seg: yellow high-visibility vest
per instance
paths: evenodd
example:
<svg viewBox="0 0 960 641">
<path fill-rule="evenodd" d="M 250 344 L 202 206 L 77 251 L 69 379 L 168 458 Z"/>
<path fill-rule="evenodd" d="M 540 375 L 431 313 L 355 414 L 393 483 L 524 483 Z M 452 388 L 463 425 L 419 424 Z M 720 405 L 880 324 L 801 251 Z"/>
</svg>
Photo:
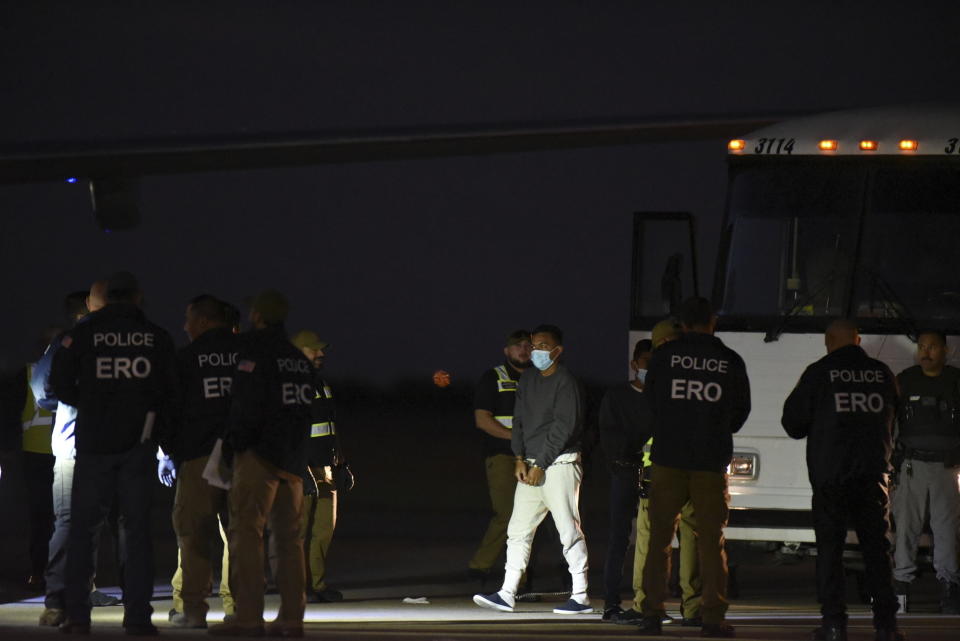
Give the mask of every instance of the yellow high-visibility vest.
<svg viewBox="0 0 960 641">
<path fill-rule="evenodd" d="M 22 437 L 22 450 L 29 452 L 48 454 L 52 454 L 51 443 L 51 438 L 53 426 L 53 413 L 40 407 L 37 403 L 29 383 L 33 370 L 33 363 L 27 366 L 27 390 L 26 399 L 21 418 L 23 432 Z"/>
</svg>

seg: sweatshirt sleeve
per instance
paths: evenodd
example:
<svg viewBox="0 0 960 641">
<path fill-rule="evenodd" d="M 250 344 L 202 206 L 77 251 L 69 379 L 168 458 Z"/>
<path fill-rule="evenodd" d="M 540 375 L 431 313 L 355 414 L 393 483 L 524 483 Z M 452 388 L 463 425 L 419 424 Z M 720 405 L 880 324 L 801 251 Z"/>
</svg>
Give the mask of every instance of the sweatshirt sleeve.
<svg viewBox="0 0 960 641">
<path fill-rule="evenodd" d="M 511 447 L 512 451 L 515 456 L 525 456 L 523 445 L 522 431 L 524 422 L 523 411 L 523 402 L 525 385 L 522 377 L 518 383 L 515 398 L 513 423 L 511 431 Z"/>
<path fill-rule="evenodd" d="M 61 339 L 61 344 L 54 354 L 51 366 L 49 380 L 54 396 L 62 402 L 75 407 L 79 406 L 79 392 L 78 379 L 80 371 L 80 347 L 72 334 L 68 332 Z"/>
<path fill-rule="evenodd" d="M 601 445 L 609 463 L 610 462 L 624 459 L 627 441 L 625 428 L 618 419 L 614 407 L 615 403 L 613 390 L 608 390 L 602 400 L 599 412 L 599 428 Z"/>
<path fill-rule="evenodd" d="M 582 412 L 582 403 L 578 383 L 571 377 L 566 377 L 558 386 L 554 402 L 554 408 L 553 423 L 547 435 L 542 451 L 536 456 L 535 463 L 544 470 L 553 463 L 562 450 L 566 448 L 576 435 L 580 427 Z"/>
<path fill-rule="evenodd" d="M 816 397 L 818 390 L 816 373 L 811 366 L 806 369 L 799 381 L 784 403 L 783 413 L 781 421 L 782 425 L 789 436 L 795 439 L 801 439 L 807 437 L 814 418 Z"/>
</svg>

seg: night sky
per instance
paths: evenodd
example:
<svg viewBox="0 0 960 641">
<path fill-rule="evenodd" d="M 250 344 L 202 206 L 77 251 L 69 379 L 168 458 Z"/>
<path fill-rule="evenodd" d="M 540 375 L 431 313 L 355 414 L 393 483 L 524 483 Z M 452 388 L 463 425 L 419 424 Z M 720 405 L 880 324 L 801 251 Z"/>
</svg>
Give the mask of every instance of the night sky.
<svg viewBox="0 0 960 641">
<path fill-rule="evenodd" d="M 0 36 L 0 147 L 40 141 L 75 141 L 352 130 L 595 120 L 797 112 L 960 98 L 957 3 L 893 10 L 854 2 L 802 3 L 658 3 L 656 2 L 288 2 L 122 3 L 118 2 L 24 3 L 5 7 Z M 269 285 L 288 293 L 293 306 L 290 330 L 313 327 L 333 343 L 328 374 L 385 383 L 448 368 L 458 380 L 470 380 L 497 361 L 504 333 L 547 321 L 565 328 L 570 366 L 587 379 L 608 382 L 624 375 L 627 345 L 631 212 L 642 210 L 691 211 L 700 218 L 701 283 L 709 284 L 725 188 L 724 139 L 579 150 L 383 162 L 145 178 L 142 188 L 143 223 L 137 231 L 103 234 L 94 224 L 84 186 L 59 183 L 0 186 L 0 252 L 6 297 L 2 358 L 16 363 L 41 327 L 57 321 L 62 295 L 118 268 L 130 269 L 142 279 L 149 315 L 183 343 L 182 315 L 187 299 L 204 291 L 235 302 Z"/>
</svg>

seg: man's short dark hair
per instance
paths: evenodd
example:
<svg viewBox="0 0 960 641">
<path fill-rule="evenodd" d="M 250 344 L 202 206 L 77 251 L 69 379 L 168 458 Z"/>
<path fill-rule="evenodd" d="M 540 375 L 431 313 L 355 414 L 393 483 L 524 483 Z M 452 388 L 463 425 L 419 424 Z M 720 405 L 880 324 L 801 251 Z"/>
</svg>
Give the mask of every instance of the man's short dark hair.
<svg viewBox="0 0 960 641">
<path fill-rule="evenodd" d="M 514 345 L 530 341 L 531 335 L 529 331 L 523 329 L 519 329 L 510 333 L 507 337 L 506 344 L 508 347 Z"/>
<path fill-rule="evenodd" d="M 563 345 L 563 332 L 559 327 L 549 324 L 541 324 L 534 328 L 530 333 L 531 337 L 536 334 L 543 333 L 547 333 L 551 335 L 557 345 Z"/>
<path fill-rule="evenodd" d="M 132 273 L 125 271 L 120 271 L 110 275 L 107 280 L 107 288 L 106 297 L 108 302 L 115 303 L 127 303 L 134 302 L 141 292 L 138 281 Z"/>
<path fill-rule="evenodd" d="M 223 302 L 211 295 L 207 294 L 201 294 L 190 300 L 189 304 L 193 311 L 196 315 L 213 323 L 226 325 L 228 321 L 225 312 Z"/>
<path fill-rule="evenodd" d="M 88 313 L 88 309 L 86 304 L 86 300 L 89 293 L 88 291 L 76 291 L 68 294 L 65 298 L 63 304 L 63 310 L 64 316 L 71 325 L 75 321 Z"/>
<path fill-rule="evenodd" d="M 638 360 L 644 352 L 652 352 L 653 347 L 651 339 L 640 339 L 636 344 L 633 351 L 633 360 Z"/>
<path fill-rule="evenodd" d="M 942 331 L 937 329 L 931 329 L 927 328 L 921 330 L 917 332 L 918 343 L 920 337 L 924 335 L 933 335 L 938 337 L 943 345 L 946 346 L 947 344 L 947 338 L 946 333 Z"/>
<path fill-rule="evenodd" d="M 711 303 L 708 299 L 701 297 L 692 297 L 687 299 L 681 304 L 679 312 L 679 319 L 684 327 L 688 328 L 709 325 L 714 315 L 713 307 Z"/>
</svg>

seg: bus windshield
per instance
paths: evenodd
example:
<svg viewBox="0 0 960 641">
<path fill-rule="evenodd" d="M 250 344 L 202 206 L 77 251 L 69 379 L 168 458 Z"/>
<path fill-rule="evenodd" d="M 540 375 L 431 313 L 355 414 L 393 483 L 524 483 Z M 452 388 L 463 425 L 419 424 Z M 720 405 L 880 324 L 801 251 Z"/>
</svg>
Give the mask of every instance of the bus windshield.
<svg viewBox="0 0 960 641">
<path fill-rule="evenodd" d="M 928 163 L 857 164 L 816 162 L 807 164 L 744 167 L 735 172 L 731 185 L 729 218 L 730 236 L 721 312 L 728 317 L 825 317 L 843 315 L 850 309 L 860 319 L 908 318 L 918 323 L 939 326 L 960 314 L 960 168 Z M 852 291 L 853 305 L 848 307 L 848 297 Z"/>
<path fill-rule="evenodd" d="M 923 323 L 945 328 L 944 322 L 960 317 L 960 167 L 921 167 L 879 168 L 874 175 L 863 235 L 860 266 L 854 297 L 856 317 L 865 318 L 881 318 L 896 314 L 905 315 Z"/>
<path fill-rule="evenodd" d="M 854 166 L 793 166 L 753 167 L 738 172 L 732 182 L 730 200 L 731 243 L 728 257 L 722 314 L 732 316 L 777 316 L 792 312 L 809 316 L 828 316 L 842 313 L 854 255 L 865 172 Z"/>
</svg>

